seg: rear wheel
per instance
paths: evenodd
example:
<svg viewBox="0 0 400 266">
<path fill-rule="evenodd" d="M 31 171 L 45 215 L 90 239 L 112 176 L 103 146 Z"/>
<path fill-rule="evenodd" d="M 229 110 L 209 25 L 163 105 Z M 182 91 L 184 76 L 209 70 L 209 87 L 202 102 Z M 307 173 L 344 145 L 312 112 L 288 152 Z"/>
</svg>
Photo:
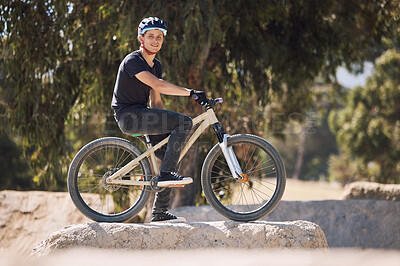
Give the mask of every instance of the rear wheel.
<svg viewBox="0 0 400 266">
<path fill-rule="evenodd" d="M 286 182 L 286 171 L 282 160 L 279 154 L 271 144 L 262 138 L 252 135 L 242 134 L 228 137 L 227 142 L 228 147 L 232 147 L 244 174 L 241 179 L 235 179 L 232 175 L 221 149 L 217 143 L 209 153 L 204 162 L 202 170 L 201 178 L 203 190 L 207 200 L 214 209 L 227 218 L 238 221 L 251 221 L 259 219 L 269 213 L 276 207 L 283 195 Z"/>
<path fill-rule="evenodd" d="M 82 213 L 93 220 L 100 222 L 122 222 L 131 218 L 139 212 L 145 205 L 150 195 L 149 188 L 145 186 L 111 185 L 106 182 L 106 179 L 125 165 L 143 153 L 139 148 L 128 141 L 120 138 L 109 137 L 95 140 L 83 147 L 74 158 L 70 166 L 68 174 L 68 189 L 73 202 Z M 138 165 L 128 173 L 121 178 L 124 180 L 133 180 L 137 181 L 142 180 L 149 181 L 152 176 L 151 167 L 146 157 L 140 161 Z"/>
</svg>

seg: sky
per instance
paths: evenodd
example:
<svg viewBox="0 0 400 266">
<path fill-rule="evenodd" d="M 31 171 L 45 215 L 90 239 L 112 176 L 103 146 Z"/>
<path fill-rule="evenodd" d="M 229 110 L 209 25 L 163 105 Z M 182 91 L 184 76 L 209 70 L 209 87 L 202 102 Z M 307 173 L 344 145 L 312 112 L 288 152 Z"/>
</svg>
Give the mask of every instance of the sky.
<svg viewBox="0 0 400 266">
<path fill-rule="evenodd" d="M 344 67 L 340 67 L 337 69 L 336 76 L 340 84 L 345 87 L 351 89 L 357 86 L 362 86 L 364 87 L 366 83 L 366 79 L 372 75 L 374 71 L 373 65 L 371 62 L 367 62 L 365 63 L 364 64 L 364 72 L 360 74 L 356 75 L 353 74 L 347 71 Z"/>
</svg>

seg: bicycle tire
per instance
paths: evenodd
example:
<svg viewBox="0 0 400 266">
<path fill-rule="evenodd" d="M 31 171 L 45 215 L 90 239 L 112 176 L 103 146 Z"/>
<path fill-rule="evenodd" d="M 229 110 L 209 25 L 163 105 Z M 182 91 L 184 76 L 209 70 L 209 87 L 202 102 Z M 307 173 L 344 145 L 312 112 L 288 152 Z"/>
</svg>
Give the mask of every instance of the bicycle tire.
<svg viewBox="0 0 400 266">
<path fill-rule="evenodd" d="M 245 222 L 257 220 L 271 212 L 277 206 L 283 195 L 286 183 L 286 171 L 281 157 L 276 149 L 266 140 L 256 136 L 247 134 L 241 134 L 228 137 L 227 142 L 228 147 L 232 147 L 241 166 L 243 173 L 248 174 L 248 181 L 244 180 L 240 181 L 233 178 L 231 174 L 219 144 L 216 144 L 207 155 L 202 167 L 201 180 L 203 191 L 208 202 L 216 211 L 227 218 L 232 220 Z M 271 195 L 267 194 L 269 190 L 273 191 Z M 249 160 L 245 161 L 248 156 Z M 259 173 L 258 177 L 254 176 Z M 265 160 L 261 161 L 262 160 L 265 156 Z M 264 167 L 257 169 L 260 166 Z"/>
<path fill-rule="evenodd" d="M 141 211 L 146 204 L 150 195 L 150 188 L 146 186 L 139 187 L 137 186 L 109 185 L 104 182 L 105 178 L 138 156 L 143 153 L 138 147 L 125 139 L 113 137 L 107 137 L 94 140 L 83 147 L 76 155 L 71 163 L 68 174 L 68 187 L 69 193 L 73 202 L 80 212 L 92 220 L 99 222 L 123 222 L 131 218 Z M 139 164 L 122 179 L 130 178 L 129 179 L 141 177 L 142 179 L 147 181 L 151 179 L 152 175 L 150 164 L 146 157 L 139 162 Z"/>
</svg>

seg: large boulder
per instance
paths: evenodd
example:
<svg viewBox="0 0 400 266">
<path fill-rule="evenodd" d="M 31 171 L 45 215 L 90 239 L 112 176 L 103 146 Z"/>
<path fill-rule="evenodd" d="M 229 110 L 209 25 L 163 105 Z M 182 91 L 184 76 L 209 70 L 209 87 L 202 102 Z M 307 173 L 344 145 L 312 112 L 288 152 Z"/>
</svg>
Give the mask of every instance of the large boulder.
<svg viewBox="0 0 400 266">
<path fill-rule="evenodd" d="M 34 248 L 33 255 L 37 256 L 46 255 L 55 250 L 80 247 L 110 249 L 131 249 L 135 250 L 150 249 L 199 249 L 226 247 L 231 248 L 298 248 L 319 249 L 328 247 L 324 234 L 318 225 L 305 221 L 283 222 L 264 222 L 242 223 L 231 221 L 219 222 L 191 223 L 173 224 L 147 224 L 95 223 L 72 225 L 55 232 Z"/>
<path fill-rule="evenodd" d="M 360 182 L 354 182 L 347 185 L 346 186 L 340 199 L 372 199 L 381 200 L 400 201 L 400 185 L 392 184 L 382 184 L 371 182 L 358 181 Z"/>
<path fill-rule="evenodd" d="M 275 210 L 261 220 L 274 221 L 283 221 L 306 220 L 318 224 L 324 232 L 330 247 L 349 247 L 370 248 L 393 249 L 400 249 L 400 202 L 373 200 L 329 200 L 325 201 L 281 201 Z M 203 206 L 199 207 L 183 207 L 172 211 L 175 215 L 184 216 L 189 222 L 210 221 L 220 221 L 226 219 L 209 206 Z"/>
</svg>

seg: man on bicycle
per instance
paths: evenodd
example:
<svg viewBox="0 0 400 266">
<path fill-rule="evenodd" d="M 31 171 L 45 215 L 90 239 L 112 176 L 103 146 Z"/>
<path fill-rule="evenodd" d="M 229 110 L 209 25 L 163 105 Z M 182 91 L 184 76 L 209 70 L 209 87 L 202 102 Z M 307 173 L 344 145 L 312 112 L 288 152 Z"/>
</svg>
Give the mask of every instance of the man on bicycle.
<svg viewBox="0 0 400 266">
<path fill-rule="evenodd" d="M 179 176 L 176 172 L 178 160 L 186 139 L 192 127 L 192 122 L 191 118 L 183 114 L 165 110 L 160 94 L 180 96 L 192 96 L 199 103 L 205 103 L 206 97 L 205 92 L 192 90 L 172 84 L 162 79 L 162 70 L 160 61 L 154 57 L 160 50 L 167 32 L 167 21 L 154 17 L 148 17 L 141 21 L 138 28 L 138 39 L 141 44 L 140 49 L 129 54 L 124 58 L 119 67 L 112 99 L 112 106 L 114 110 L 114 116 L 121 131 L 127 134 L 149 134 L 153 146 L 169 135 L 170 139 L 166 146 L 156 152 L 156 156 L 162 160 L 158 182 L 158 186 L 164 187 L 189 184 L 193 182 L 192 178 Z M 171 189 L 167 189 L 157 194 L 153 210 L 152 222 L 185 222 L 184 218 L 178 218 L 167 211 Z M 150 108 L 146 107 L 150 98 Z"/>
</svg>

